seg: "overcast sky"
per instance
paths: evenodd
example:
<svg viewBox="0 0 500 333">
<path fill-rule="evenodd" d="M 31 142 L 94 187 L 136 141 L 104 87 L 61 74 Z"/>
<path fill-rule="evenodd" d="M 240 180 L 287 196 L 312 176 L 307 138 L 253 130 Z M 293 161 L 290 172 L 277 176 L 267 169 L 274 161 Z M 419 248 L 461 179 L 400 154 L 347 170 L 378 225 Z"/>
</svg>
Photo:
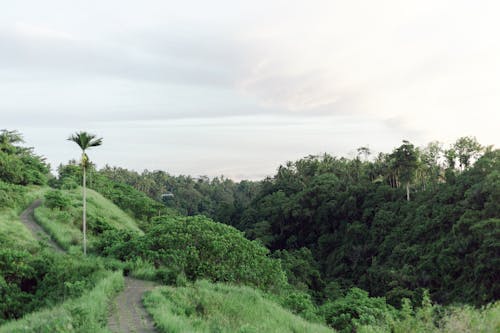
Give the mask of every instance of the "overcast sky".
<svg viewBox="0 0 500 333">
<path fill-rule="evenodd" d="M 368 145 L 375 151 L 389 151 L 406 138 L 420 146 L 432 140 L 450 142 L 463 135 L 476 136 L 482 144 L 500 145 L 500 3 L 496 1 L 444 0 L 392 1 L 307 1 L 157 1 L 93 0 L 27 1 L 17 0 L 2 3 L 0 13 L 0 128 L 17 129 L 23 133 L 28 145 L 33 146 L 54 166 L 79 156 L 77 146 L 65 140 L 75 130 L 91 131 L 104 138 L 104 145 L 88 153 L 99 166 L 107 164 L 136 169 L 162 169 L 171 173 L 257 179 L 273 174 L 279 164 L 310 154 L 327 153 L 348 156 L 359 146 Z"/>
</svg>

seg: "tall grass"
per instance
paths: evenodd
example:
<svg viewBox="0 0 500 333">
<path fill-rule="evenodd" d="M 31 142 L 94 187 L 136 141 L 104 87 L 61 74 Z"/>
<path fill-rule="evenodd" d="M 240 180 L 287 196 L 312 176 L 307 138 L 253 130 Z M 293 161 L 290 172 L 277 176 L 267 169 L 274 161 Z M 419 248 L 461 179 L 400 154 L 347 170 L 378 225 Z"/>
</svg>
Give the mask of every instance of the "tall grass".
<svg viewBox="0 0 500 333">
<path fill-rule="evenodd" d="M 43 333 L 76 332 L 87 333 L 110 332 L 106 329 L 109 308 L 111 300 L 117 292 L 123 289 L 125 283 L 121 271 L 110 273 L 96 285 L 94 289 L 80 297 L 66 302 L 53 308 L 32 313 L 16 321 L 10 322 L 0 327 L 0 333 L 21 333 L 36 332 Z"/>
<path fill-rule="evenodd" d="M 310 323 L 286 310 L 277 304 L 263 297 L 260 291 L 247 287 L 232 286 L 224 284 L 213 284 L 206 281 L 199 281 L 185 287 L 164 287 L 156 289 L 146 295 L 144 302 L 146 307 L 152 316 L 160 332 L 177 333 L 197 333 L 214 332 L 229 333 L 238 332 L 243 333 L 272 332 L 276 333 L 297 332 L 333 332 L 333 330 L 321 325 Z"/>
</svg>

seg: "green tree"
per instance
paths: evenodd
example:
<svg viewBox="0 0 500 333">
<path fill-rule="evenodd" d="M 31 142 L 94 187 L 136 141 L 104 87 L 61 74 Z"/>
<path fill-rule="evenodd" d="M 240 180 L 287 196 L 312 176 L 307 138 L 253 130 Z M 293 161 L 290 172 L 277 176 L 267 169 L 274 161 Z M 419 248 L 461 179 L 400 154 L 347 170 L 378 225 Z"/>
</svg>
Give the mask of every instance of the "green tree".
<svg viewBox="0 0 500 333">
<path fill-rule="evenodd" d="M 83 188 L 83 227 L 83 245 L 84 255 L 86 255 L 86 168 L 88 167 L 89 163 L 88 155 L 86 154 L 86 150 L 92 147 L 100 146 L 102 143 L 102 138 L 97 138 L 96 135 L 92 134 L 82 131 L 81 131 L 69 136 L 68 140 L 76 143 L 82 150 L 81 164 L 83 172 L 83 182 L 82 180 Z"/>
<path fill-rule="evenodd" d="M 400 180 L 405 183 L 406 189 L 407 201 L 410 201 L 410 185 L 415 175 L 418 165 L 418 153 L 413 144 L 406 140 L 403 140 L 403 144 L 394 151 L 392 155 L 395 160 L 395 166 L 398 172 Z"/>
<path fill-rule="evenodd" d="M 462 170 L 468 169 L 472 162 L 477 159 L 480 155 L 483 148 L 476 139 L 475 137 L 461 137 L 454 143 L 453 147 L 456 152 L 458 159 L 459 165 Z"/>
<path fill-rule="evenodd" d="M 14 130 L 10 131 L 6 129 L 2 129 L 0 132 L 0 151 L 4 151 L 10 153 L 14 152 L 16 148 L 13 144 L 24 143 L 23 137 L 22 136 L 19 132 Z"/>
</svg>

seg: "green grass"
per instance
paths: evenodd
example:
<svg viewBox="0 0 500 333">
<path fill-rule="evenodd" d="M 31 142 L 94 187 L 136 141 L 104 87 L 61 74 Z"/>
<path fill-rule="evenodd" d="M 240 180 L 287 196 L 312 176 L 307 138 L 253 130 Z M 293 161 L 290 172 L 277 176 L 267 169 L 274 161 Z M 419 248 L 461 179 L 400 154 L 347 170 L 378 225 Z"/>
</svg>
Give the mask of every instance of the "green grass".
<svg viewBox="0 0 500 333">
<path fill-rule="evenodd" d="M 29 230 L 21 223 L 19 216 L 24 209 L 33 201 L 38 198 L 41 198 L 48 189 L 47 187 L 31 186 L 19 188 L 19 192 L 17 193 L 15 202 L 13 205 L 0 207 L 0 245 L 5 247 L 14 248 L 34 249 L 38 244 Z M 13 196 L 13 192 L 8 195 Z"/>
<path fill-rule="evenodd" d="M 70 206 L 62 210 L 49 208 L 45 204 L 35 210 L 35 217 L 37 221 L 54 239 L 62 248 L 68 250 L 73 246 L 80 246 L 83 237 L 81 229 L 82 217 L 82 198 L 81 187 L 73 190 L 62 190 L 63 194 L 70 200 Z M 98 234 L 92 232 L 92 226 L 101 227 L 103 226 L 118 229 L 126 229 L 142 233 L 135 220 L 110 201 L 91 189 L 87 189 L 87 220 L 89 232 L 87 234 L 90 244 Z"/>
<path fill-rule="evenodd" d="M 297 332 L 312 332 L 316 333 L 333 332 L 330 328 L 317 324 L 308 322 L 286 310 L 277 304 L 265 298 L 260 291 L 247 287 L 232 286 L 224 284 L 213 284 L 206 281 L 199 281 L 185 287 L 164 287 L 158 288 L 147 294 L 143 302 L 152 316 L 160 332 L 171 333 L 197 333 L 214 332 L 229 333 L 238 332 L 243 333 L 272 332 L 276 333 Z"/>
<path fill-rule="evenodd" d="M 133 261 L 128 261 L 126 264 L 130 271 L 129 275 L 138 279 L 148 280 L 155 281 L 157 276 L 157 270 L 151 262 L 145 261 L 139 257 Z"/>
<path fill-rule="evenodd" d="M 0 333 L 20 333 L 37 332 L 42 333 L 77 332 L 85 333 L 110 332 L 107 328 L 108 311 L 113 297 L 117 294 L 117 292 L 123 289 L 124 281 L 121 270 L 117 272 L 110 273 L 96 285 L 94 289 L 80 297 L 63 303 L 50 309 L 47 309 L 32 313 L 16 321 L 10 322 L 0 327 Z"/>
</svg>

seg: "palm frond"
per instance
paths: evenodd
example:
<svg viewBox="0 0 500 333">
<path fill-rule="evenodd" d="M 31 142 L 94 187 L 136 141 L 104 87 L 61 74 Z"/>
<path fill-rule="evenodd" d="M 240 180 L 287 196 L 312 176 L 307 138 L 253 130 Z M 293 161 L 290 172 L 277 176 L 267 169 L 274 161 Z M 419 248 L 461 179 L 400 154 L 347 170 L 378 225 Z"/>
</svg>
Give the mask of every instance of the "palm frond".
<svg viewBox="0 0 500 333">
<path fill-rule="evenodd" d="M 102 145 L 103 139 L 101 138 L 95 138 L 91 139 L 88 145 L 88 147 L 94 147 Z"/>
<path fill-rule="evenodd" d="M 78 144 L 83 151 L 91 147 L 93 147 L 102 145 L 102 138 L 97 138 L 97 136 L 93 134 L 88 133 L 84 131 L 80 131 L 73 134 L 67 140 L 72 141 Z"/>
</svg>

